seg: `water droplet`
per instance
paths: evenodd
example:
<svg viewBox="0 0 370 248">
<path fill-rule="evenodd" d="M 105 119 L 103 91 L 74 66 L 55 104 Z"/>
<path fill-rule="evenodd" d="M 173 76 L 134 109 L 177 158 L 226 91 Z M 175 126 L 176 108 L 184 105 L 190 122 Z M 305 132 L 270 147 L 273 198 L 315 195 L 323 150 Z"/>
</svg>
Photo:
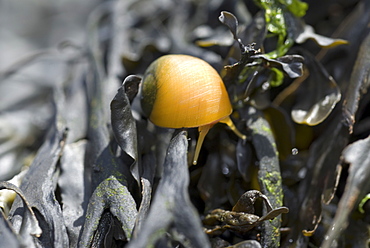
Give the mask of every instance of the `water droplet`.
<svg viewBox="0 0 370 248">
<path fill-rule="evenodd" d="M 298 177 L 302 179 L 305 178 L 307 171 L 307 169 L 305 168 L 301 168 L 303 169 L 299 170 L 298 175 Z"/>
<path fill-rule="evenodd" d="M 298 153 L 298 149 L 297 148 L 293 148 L 291 152 L 292 152 L 292 155 L 297 155 Z"/>
<path fill-rule="evenodd" d="M 270 86 L 269 82 L 266 82 L 262 84 L 262 88 L 264 91 L 268 90 Z"/>
<path fill-rule="evenodd" d="M 225 165 L 222 169 L 222 173 L 225 175 L 228 175 L 230 173 L 230 169 L 226 166 Z"/>
</svg>

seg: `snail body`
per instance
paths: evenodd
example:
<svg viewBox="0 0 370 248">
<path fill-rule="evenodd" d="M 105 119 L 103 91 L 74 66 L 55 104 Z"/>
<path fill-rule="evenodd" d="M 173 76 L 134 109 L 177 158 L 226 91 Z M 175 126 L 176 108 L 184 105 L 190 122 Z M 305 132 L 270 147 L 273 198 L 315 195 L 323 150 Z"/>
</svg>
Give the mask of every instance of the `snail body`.
<svg viewBox="0 0 370 248">
<path fill-rule="evenodd" d="M 153 123 L 158 126 L 168 128 L 191 128 L 198 127 L 200 133 L 197 144 L 193 164 L 196 164 L 200 149 L 205 136 L 213 125 L 219 122 L 225 123 L 240 137 L 244 139 L 247 138 L 238 131 L 229 116 L 232 112 L 232 108 L 227 91 L 221 78 L 215 69 L 206 62 L 198 58 L 187 55 L 166 55 L 157 59 L 149 66 L 144 75 L 142 82 L 142 90 L 141 105 L 144 113 L 149 119 Z"/>
</svg>

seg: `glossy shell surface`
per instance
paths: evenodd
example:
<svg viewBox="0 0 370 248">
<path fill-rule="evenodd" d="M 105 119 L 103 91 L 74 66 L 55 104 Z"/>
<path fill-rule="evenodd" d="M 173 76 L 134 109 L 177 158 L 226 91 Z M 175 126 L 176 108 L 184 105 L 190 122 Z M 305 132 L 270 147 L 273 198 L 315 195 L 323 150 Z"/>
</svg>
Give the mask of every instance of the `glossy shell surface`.
<svg viewBox="0 0 370 248">
<path fill-rule="evenodd" d="M 146 71 L 142 83 L 142 95 L 141 104 L 144 112 L 155 125 L 168 128 L 186 128 L 197 127 L 210 124 L 215 123 L 231 114 L 232 109 L 228 95 L 223 82 L 216 70 L 206 62 L 198 58 L 186 55 L 166 55 L 159 58 L 150 65 Z"/>
</svg>

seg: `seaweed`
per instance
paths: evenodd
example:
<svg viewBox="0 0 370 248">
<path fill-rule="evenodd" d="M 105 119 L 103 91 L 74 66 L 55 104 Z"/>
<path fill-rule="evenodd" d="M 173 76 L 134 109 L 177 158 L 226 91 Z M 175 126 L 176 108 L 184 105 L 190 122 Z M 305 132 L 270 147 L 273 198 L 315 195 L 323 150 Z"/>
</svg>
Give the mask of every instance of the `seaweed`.
<svg viewBox="0 0 370 248">
<path fill-rule="evenodd" d="M 78 8 L 70 2 L 51 5 L 6 3 L 0 10 L 11 21 L 4 25 L 13 35 L 2 37 L 7 47 L 14 46 L 17 57 L 4 50 L 4 65 L 0 66 L 0 247 L 7 247 L 327 247 L 369 247 L 370 200 L 369 170 L 370 128 L 369 108 L 370 56 L 369 1 L 301 1 L 297 0 L 213 1 L 95 0 L 85 4 L 87 8 Z M 174 130 L 155 126 L 143 113 L 140 105 L 142 76 L 151 62 L 164 54 L 186 54 L 202 58 L 218 71 L 225 84 L 233 109 L 230 116 L 237 127 L 248 138 L 240 139 L 222 124 L 215 124 L 205 139 L 197 165 L 190 164 L 198 131 L 193 128 Z M 82 40 L 60 40 L 41 49 L 33 45 L 46 43 L 65 33 L 65 37 L 84 34 Z M 69 26 L 64 24 L 78 20 L 60 9 L 61 5 L 84 20 Z M 15 35 L 18 29 L 25 34 L 43 34 L 28 40 Z M 24 5 L 34 17 L 25 22 Z M 32 50 L 23 54 L 22 43 Z M 23 42 L 14 42 L 11 37 L 16 37 Z"/>
</svg>

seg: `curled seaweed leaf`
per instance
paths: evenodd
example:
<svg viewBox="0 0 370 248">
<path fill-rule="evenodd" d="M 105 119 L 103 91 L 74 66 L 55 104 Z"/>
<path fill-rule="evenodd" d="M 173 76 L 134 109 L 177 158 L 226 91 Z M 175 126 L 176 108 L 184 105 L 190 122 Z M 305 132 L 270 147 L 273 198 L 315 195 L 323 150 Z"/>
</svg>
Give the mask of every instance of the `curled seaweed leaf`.
<svg viewBox="0 0 370 248">
<path fill-rule="evenodd" d="M 118 178 L 111 176 L 100 183 L 91 196 L 86 214 L 86 222 L 85 222 L 79 243 L 79 246 L 90 247 L 92 243 L 97 238 L 96 235 L 105 235 L 103 233 L 108 234 L 100 229 L 108 228 L 110 223 L 104 221 L 104 214 L 107 209 L 110 213 L 109 216 L 116 217 L 120 222 L 122 226 L 117 226 L 117 229 L 122 229 L 125 237 L 124 240 L 128 241 L 131 237 L 135 222 L 136 214 L 137 216 L 136 204 L 132 196 L 125 185 L 122 184 Z M 97 224 L 100 222 L 104 222 L 99 225 Z"/>
<path fill-rule="evenodd" d="M 141 80 L 139 77 L 131 75 L 126 78 L 112 101 L 110 105 L 111 109 L 111 120 L 113 132 L 118 144 L 124 152 L 128 155 L 130 162 L 130 166 L 131 172 L 134 177 L 139 184 L 140 182 L 140 178 L 138 165 L 137 160 L 138 160 L 137 141 L 137 133 L 136 124 L 131 111 L 130 101 L 134 98 L 138 90 L 138 84 Z"/>
<path fill-rule="evenodd" d="M 242 41 L 238 36 L 237 31 L 238 33 L 238 21 L 236 17 L 231 13 L 226 11 L 222 11 L 220 16 L 219 17 L 220 22 L 227 26 L 232 34 L 235 41 L 237 41 L 242 52 L 243 53 L 247 52 L 248 48 L 248 47 L 245 46 Z"/>
<path fill-rule="evenodd" d="M 369 33 L 362 43 L 360 47 L 354 67 L 351 75 L 350 82 L 345 99 L 343 106 L 343 113 L 345 117 L 351 134 L 353 127 L 355 120 L 355 114 L 358 108 L 359 102 L 363 94 L 365 94 L 370 86 L 370 48 L 369 50 L 370 42 L 370 35 Z"/>
<path fill-rule="evenodd" d="M 22 224 L 18 233 L 14 233 L 16 231 L 12 230 L 15 236 L 19 236 L 19 240 L 22 245 L 26 245 L 30 247 L 36 246 L 35 241 L 34 243 L 33 237 L 40 237 L 42 233 L 42 229 L 41 228 L 34 212 L 30 204 L 27 200 L 21 189 L 14 185 L 8 182 L 0 182 L 0 190 L 6 189 L 14 191 L 18 195 L 22 201 L 24 206 L 23 209 L 23 217 Z"/>
<path fill-rule="evenodd" d="M 139 85 L 141 81 L 141 78 L 137 76 L 133 75 L 127 76 L 123 83 L 125 91 L 126 94 L 131 104 L 137 94 L 139 90 Z"/>
<path fill-rule="evenodd" d="M 0 191 L 0 208 L 6 217 L 7 215 L 8 217 L 9 211 L 14 201 L 17 194 L 15 191 L 9 190 L 4 190 Z M 7 181 L 5 182 L 7 182 L 19 187 L 19 186 L 21 183 L 23 178 L 27 171 L 27 169 L 25 169 L 11 179 Z"/>
<path fill-rule="evenodd" d="M 341 92 L 333 77 L 329 75 L 329 74 L 320 62 L 315 59 L 310 53 L 304 51 L 305 65 L 307 69 L 308 76 L 303 82 L 298 90 L 299 97 L 291 112 L 292 119 L 297 123 L 311 125 L 311 126 L 316 125 L 322 122 L 327 118 L 341 98 Z"/>
<path fill-rule="evenodd" d="M 207 226 L 206 233 L 213 236 L 222 234 L 225 231 L 229 229 L 242 234 L 245 233 L 260 223 L 266 220 L 271 220 L 283 213 L 287 213 L 289 212 L 288 208 L 284 207 L 280 207 L 273 209 L 267 197 L 260 192 L 256 190 L 251 190 L 244 193 L 239 199 L 231 211 L 220 209 L 216 209 L 212 210 L 209 214 L 204 217 L 203 223 Z M 254 214 L 254 207 L 255 201 L 260 198 L 262 198 L 264 202 L 267 209 L 267 213 L 264 216 L 260 217 Z"/>
<path fill-rule="evenodd" d="M 44 244 L 64 245 L 68 246 L 69 242 L 61 207 L 55 196 L 57 164 L 64 147 L 67 133 L 67 131 L 57 129 L 56 123 L 49 129 L 50 135 L 46 140 L 42 146 L 25 176 L 20 187 L 28 201 L 30 207 L 32 207 L 36 215 L 45 234 L 40 237 L 40 242 Z M 21 230 L 26 217 L 18 213 L 23 209 L 23 204 L 18 197 L 13 204 L 9 214 L 12 224 L 17 231 Z M 47 230 L 49 233 L 45 233 Z"/>
<path fill-rule="evenodd" d="M 236 17 L 231 13 L 226 11 L 222 11 L 219 17 L 220 22 L 227 26 L 228 26 L 229 30 L 230 30 L 234 37 L 234 39 L 238 39 L 237 37 L 238 21 Z"/>
<path fill-rule="evenodd" d="M 302 76 L 303 72 L 303 63 L 304 59 L 302 56 L 298 55 L 287 55 L 273 59 L 272 59 L 265 55 L 261 54 L 259 54 L 251 56 L 251 58 L 256 59 L 262 59 L 262 60 L 283 71 L 291 78 L 296 78 Z"/>
<path fill-rule="evenodd" d="M 143 224 L 141 230 L 138 234 L 128 245 L 128 247 L 143 247 L 154 246 L 163 237 L 166 232 L 170 232 L 174 237 L 181 239 L 185 246 L 192 247 L 210 247 L 210 244 L 202 230 L 199 217 L 190 201 L 187 190 L 189 182 L 189 177 L 186 152 L 187 150 L 187 140 L 183 132 L 181 132 L 173 138 L 168 148 L 167 154 L 164 165 L 163 175 L 154 196 L 147 218 Z"/>
<path fill-rule="evenodd" d="M 320 46 L 326 48 L 331 48 L 339 45 L 348 44 L 348 41 L 341 39 L 335 39 L 316 34 L 312 26 L 306 24 L 302 33 L 301 32 L 295 40 L 298 44 L 304 43 L 307 39 L 312 39 Z"/>
<path fill-rule="evenodd" d="M 350 164 L 349 173 L 344 193 L 340 201 L 332 225 L 331 223 L 332 228 L 330 228 L 322 245 L 322 247 L 327 248 L 332 247 L 333 242 L 338 239 L 341 234 L 346 228 L 348 225 L 348 219 L 350 214 L 358 204 L 361 198 L 365 196 L 365 192 L 370 191 L 370 182 L 368 179 L 370 176 L 370 156 L 368 151 L 370 150 L 370 136 L 365 139 L 356 141 L 356 142 L 346 147 L 342 152 L 344 161 Z"/>
</svg>

